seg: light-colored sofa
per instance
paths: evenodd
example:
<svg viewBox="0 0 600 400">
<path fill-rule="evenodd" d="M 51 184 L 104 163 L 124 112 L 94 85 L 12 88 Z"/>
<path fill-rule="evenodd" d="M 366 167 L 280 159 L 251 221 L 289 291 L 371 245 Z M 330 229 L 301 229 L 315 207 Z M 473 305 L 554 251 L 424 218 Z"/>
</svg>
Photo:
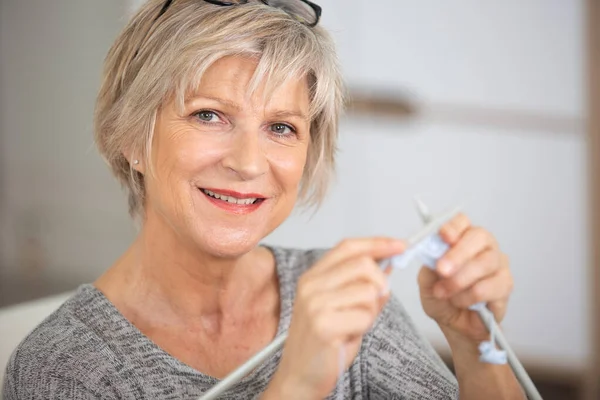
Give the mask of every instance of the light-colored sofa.
<svg viewBox="0 0 600 400">
<path fill-rule="evenodd" d="M 69 298 L 74 293 L 68 292 L 61 294 L 3 308 L 0 308 L 0 388 L 2 387 L 7 363 L 12 353 L 19 343 L 41 322 Z M 0 399 L 2 395 L 0 389 Z"/>
</svg>

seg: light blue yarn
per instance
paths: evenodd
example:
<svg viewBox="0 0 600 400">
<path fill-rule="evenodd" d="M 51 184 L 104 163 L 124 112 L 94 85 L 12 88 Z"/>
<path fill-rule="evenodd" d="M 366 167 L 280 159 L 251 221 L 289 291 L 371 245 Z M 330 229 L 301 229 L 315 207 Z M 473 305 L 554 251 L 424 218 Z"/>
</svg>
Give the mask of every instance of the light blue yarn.
<svg viewBox="0 0 600 400">
<path fill-rule="evenodd" d="M 404 269 L 410 266 L 414 260 L 418 260 L 424 265 L 435 271 L 437 261 L 448 251 L 450 247 L 438 234 L 434 234 L 427 237 L 420 242 L 410 248 L 402 254 L 385 261 L 381 266 L 384 268 L 390 265 L 396 269 Z M 490 329 L 490 340 L 482 342 L 479 346 L 480 356 L 479 361 L 492 364 L 507 364 L 507 355 L 506 351 L 496 348 L 494 337 L 494 329 Z M 486 303 L 478 303 L 468 308 L 474 312 L 486 307 Z"/>
<path fill-rule="evenodd" d="M 479 345 L 480 357 L 480 361 L 492 364 L 496 364 L 499 365 L 507 363 L 507 355 L 506 351 L 500 350 L 495 347 L 494 333 L 494 329 L 490 329 L 490 341 L 484 341 Z M 468 308 L 473 311 L 478 311 L 482 309 L 487 307 L 485 303 L 477 303 L 472 306 Z M 490 313 L 491 318 L 493 318 L 493 314 Z"/>
</svg>

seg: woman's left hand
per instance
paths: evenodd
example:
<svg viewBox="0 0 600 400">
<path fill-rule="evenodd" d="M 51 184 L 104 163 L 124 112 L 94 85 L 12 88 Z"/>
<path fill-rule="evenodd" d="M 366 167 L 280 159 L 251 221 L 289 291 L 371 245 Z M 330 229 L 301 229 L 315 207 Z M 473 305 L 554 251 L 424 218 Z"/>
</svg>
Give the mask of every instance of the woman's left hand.
<svg viewBox="0 0 600 400">
<path fill-rule="evenodd" d="M 450 249 L 437 263 L 435 272 L 424 266 L 419 274 L 419 281 L 421 300 L 424 311 L 439 324 L 444 333 L 470 340 L 479 341 L 487 339 L 488 333 L 477 313 L 468 309 L 472 305 L 485 301 L 499 323 L 506 314 L 508 300 L 513 288 L 513 279 L 509 267 L 508 257 L 501 251 L 495 238 L 486 229 L 471 226 L 469 219 L 464 214 L 459 214 L 439 229 L 443 240 L 450 245 Z"/>
</svg>

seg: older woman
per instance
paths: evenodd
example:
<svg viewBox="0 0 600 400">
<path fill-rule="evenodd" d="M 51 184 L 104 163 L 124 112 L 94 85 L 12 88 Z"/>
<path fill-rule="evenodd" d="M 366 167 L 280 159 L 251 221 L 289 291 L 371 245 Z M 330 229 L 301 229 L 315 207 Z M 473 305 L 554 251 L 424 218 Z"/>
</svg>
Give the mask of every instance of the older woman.
<svg viewBox="0 0 600 400">
<path fill-rule="evenodd" d="M 224 398 L 319 399 L 339 395 L 354 399 L 456 399 L 516 399 L 523 395 L 508 366 L 479 363 L 477 346 L 486 336 L 484 327 L 468 306 L 486 300 L 499 321 L 503 318 L 512 283 L 507 260 L 488 231 L 472 227 L 465 215 L 458 216 L 440 230 L 451 249 L 438 263 L 436 272 L 423 268 L 419 277 L 423 308 L 439 325 L 451 347 L 457 377 L 450 373 L 412 324 L 399 302 L 388 291 L 385 274 L 378 266 L 378 260 L 403 252 L 404 241 L 382 237 L 347 239 L 328 251 L 283 249 L 258 244 L 286 219 L 298 201 L 315 206 L 322 199 L 333 167 L 338 123 L 343 91 L 332 42 L 318 23 L 320 8 L 305 0 L 228 2 L 216 0 L 148 0 L 115 42 L 108 55 L 96 112 L 96 139 L 100 151 L 129 194 L 129 207 L 142 229 L 128 251 L 92 285 L 85 285 L 21 344 L 9 362 L 4 399 L 195 399 L 283 332 L 290 334 L 283 351 L 273 356 L 225 394 Z"/>
</svg>

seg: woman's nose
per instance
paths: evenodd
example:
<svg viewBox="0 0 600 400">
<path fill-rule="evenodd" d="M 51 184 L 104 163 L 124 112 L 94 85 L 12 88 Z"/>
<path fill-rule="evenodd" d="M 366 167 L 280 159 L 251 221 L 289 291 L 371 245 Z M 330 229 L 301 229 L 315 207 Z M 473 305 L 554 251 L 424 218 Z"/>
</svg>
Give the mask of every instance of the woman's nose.
<svg viewBox="0 0 600 400">
<path fill-rule="evenodd" d="M 252 180 L 264 174 L 268 171 L 269 166 L 265 150 L 261 144 L 261 138 L 258 133 L 249 130 L 241 131 L 236 132 L 232 135 L 230 148 L 223 160 L 223 166 L 237 175 L 243 180 Z"/>
</svg>

